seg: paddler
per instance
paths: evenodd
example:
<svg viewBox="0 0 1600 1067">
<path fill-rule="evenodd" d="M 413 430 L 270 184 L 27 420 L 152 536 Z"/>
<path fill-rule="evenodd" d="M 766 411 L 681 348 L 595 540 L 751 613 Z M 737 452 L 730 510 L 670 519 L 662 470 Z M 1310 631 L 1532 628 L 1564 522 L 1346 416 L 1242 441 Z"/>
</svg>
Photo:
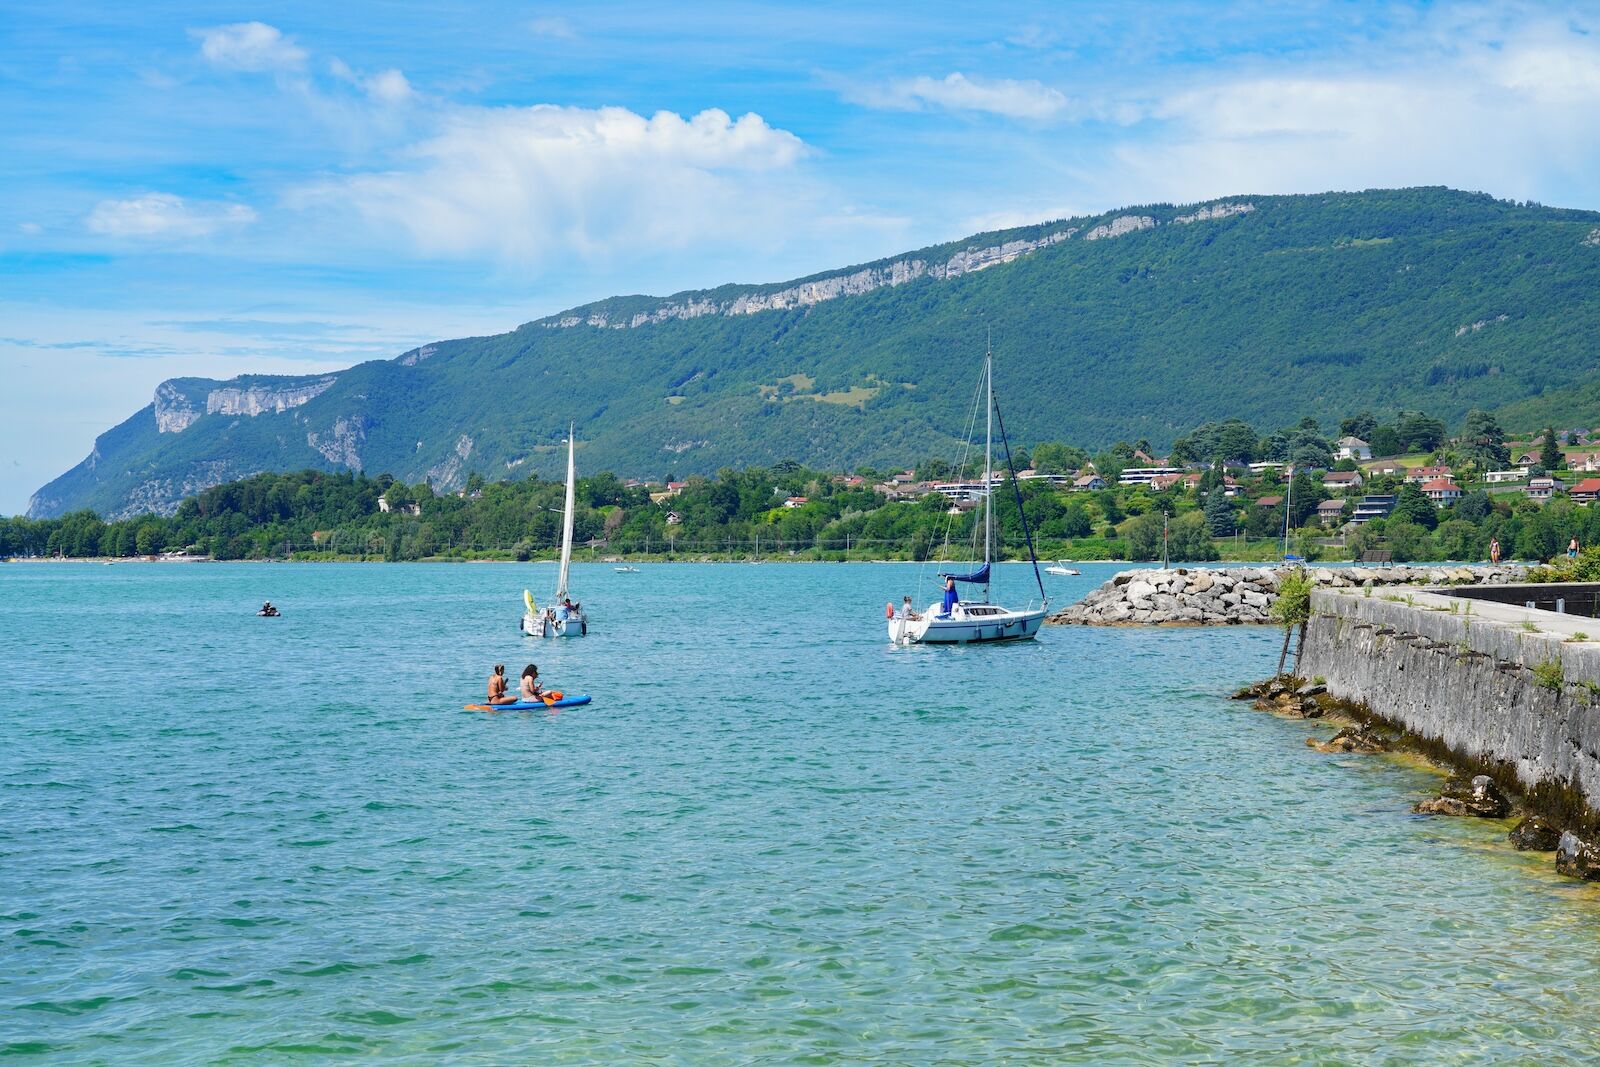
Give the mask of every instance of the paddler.
<svg viewBox="0 0 1600 1067">
<path fill-rule="evenodd" d="M 556 691 L 546 691 L 538 684 L 538 669 L 536 665 L 529 663 L 522 673 L 520 684 L 520 697 L 522 701 L 530 703 L 537 703 L 541 702 L 549 705 L 563 698 L 563 693 Z"/>
<path fill-rule="evenodd" d="M 516 698 L 507 694 L 507 684 L 504 674 L 504 664 L 496 664 L 488 680 L 487 703 L 491 705 L 502 705 L 516 703 Z"/>
</svg>

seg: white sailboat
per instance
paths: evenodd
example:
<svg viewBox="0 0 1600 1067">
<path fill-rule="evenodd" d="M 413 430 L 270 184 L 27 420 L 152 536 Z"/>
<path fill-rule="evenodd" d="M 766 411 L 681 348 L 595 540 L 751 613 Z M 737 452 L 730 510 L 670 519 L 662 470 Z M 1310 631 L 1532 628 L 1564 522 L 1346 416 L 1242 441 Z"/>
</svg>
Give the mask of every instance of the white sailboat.
<svg viewBox="0 0 1600 1067">
<path fill-rule="evenodd" d="M 571 601 L 568 586 L 573 540 L 575 499 L 575 434 L 569 426 L 569 449 L 564 507 L 562 544 L 556 589 L 550 603 L 540 612 L 525 591 L 528 610 L 522 618 L 522 632 L 528 637 L 575 637 L 587 634 L 587 619 L 580 606 Z"/>
<path fill-rule="evenodd" d="M 992 349 L 985 354 L 982 394 L 985 399 L 985 445 L 982 505 L 984 509 L 982 566 L 966 573 L 941 572 L 940 577 L 948 580 L 943 600 L 929 605 L 924 612 L 914 611 L 912 597 L 908 595 L 897 612 L 891 603 L 886 612 L 890 640 L 898 644 L 999 642 L 1031 639 L 1037 634 L 1047 612 L 1047 600 L 1010 455 L 1002 417 L 999 426 L 1011 476 L 1009 484 L 1016 499 L 1040 596 L 1037 608 L 1031 601 L 1025 609 L 1014 609 L 990 602 L 993 547 L 993 498 L 996 488 L 993 476 L 992 437 L 999 411 L 994 398 Z M 981 587 L 981 596 L 969 601 L 961 598 L 955 588 L 959 582 Z"/>
</svg>

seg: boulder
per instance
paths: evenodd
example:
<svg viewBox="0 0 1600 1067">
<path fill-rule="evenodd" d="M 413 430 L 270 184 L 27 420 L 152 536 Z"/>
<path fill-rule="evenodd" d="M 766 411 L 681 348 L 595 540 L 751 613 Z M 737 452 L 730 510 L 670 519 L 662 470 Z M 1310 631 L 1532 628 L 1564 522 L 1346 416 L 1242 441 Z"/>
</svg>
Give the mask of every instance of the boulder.
<svg viewBox="0 0 1600 1067">
<path fill-rule="evenodd" d="M 1537 815 L 1530 815 L 1517 824 L 1509 833 L 1509 839 L 1517 850 L 1552 851 L 1557 848 L 1561 835 L 1560 830 L 1547 820 Z"/>
<path fill-rule="evenodd" d="M 1155 592 L 1154 586 L 1143 580 L 1129 582 L 1125 589 L 1124 593 L 1128 601 L 1136 603 L 1140 601 L 1149 599 Z"/>
<path fill-rule="evenodd" d="M 1188 580 L 1188 589 L 1194 593 L 1204 593 L 1212 589 L 1214 581 L 1210 574 L 1203 572 L 1198 572 Z"/>
<path fill-rule="evenodd" d="M 1556 869 L 1559 874 L 1586 880 L 1600 880 L 1600 847 L 1591 841 L 1584 841 L 1568 830 L 1562 833 L 1556 846 Z"/>
<path fill-rule="evenodd" d="M 1427 815 L 1438 815 L 1458 817 L 1463 817 L 1470 814 L 1464 801 L 1454 797 L 1442 796 L 1434 798 L 1430 798 L 1416 803 L 1412 808 L 1413 813 Z"/>
<path fill-rule="evenodd" d="M 1305 743 L 1317 751 L 1327 753 L 1356 753 L 1365 754 L 1387 752 L 1391 746 L 1382 738 L 1359 726 L 1350 726 L 1341 730 L 1328 740 L 1324 741 L 1308 738 Z"/>
<path fill-rule="evenodd" d="M 1418 803 L 1412 808 L 1415 813 L 1486 818 L 1502 818 L 1510 813 L 1511 804 L 1488 775 L 1477 775 L 1469 781 L 1457 777 L 1448 781 L 1438 797 Z"/>
</svg>

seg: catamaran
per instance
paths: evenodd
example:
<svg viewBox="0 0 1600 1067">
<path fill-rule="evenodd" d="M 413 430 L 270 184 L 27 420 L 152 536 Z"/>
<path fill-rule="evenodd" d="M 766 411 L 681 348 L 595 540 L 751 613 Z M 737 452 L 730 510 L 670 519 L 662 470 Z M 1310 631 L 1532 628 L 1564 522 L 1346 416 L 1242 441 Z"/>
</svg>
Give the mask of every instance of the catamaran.
<svg viewBox="0 0 1600 1067">
<path fill-rule="evenodd" d="M 920 613 L 914 610 L 912 596 L 907 596 L 898 612 L 891 603 L 886 609 L 889 638 L 896 644 L 997 642 L 1031 639 L 1036 635 L 1046 614 L 1048 603 L 1000 411 L 993 394 L 992 347 L 986 351 L 979 393 L 985 401 L 984 479 L 978 492 L 983 511 L 982 536 L 982 565 L 966 572 L 942 571 L 939 576 L 947 581 L 943 598 Z M 1020 610 L 990 602 L 994 538 L 993 503 L 996 487 L 993 470 L 993 437 L 997 421 L 1006 458 L 1007 467 L 1040 597 L 1037 608 L 1032 602 Z M 970 600 L 962 599 L 956 589 L 958 583 L 981 587 L 981 594 Z"/>
<path fill-rule="evenodd" d="M 528 591 L 524 591 L 526 610 L 521 622 L 522 633 L 531 637 L 575 637 L 587 634 L 587 619 L 580 606 L 571 601 L 568 587 L 574 527 L 575 493 L 575 433 L 569 428 L 569 450 L 563 518 L 563 537 L 556 589 L 550 602 L 541 612 Z"/>
</svg>

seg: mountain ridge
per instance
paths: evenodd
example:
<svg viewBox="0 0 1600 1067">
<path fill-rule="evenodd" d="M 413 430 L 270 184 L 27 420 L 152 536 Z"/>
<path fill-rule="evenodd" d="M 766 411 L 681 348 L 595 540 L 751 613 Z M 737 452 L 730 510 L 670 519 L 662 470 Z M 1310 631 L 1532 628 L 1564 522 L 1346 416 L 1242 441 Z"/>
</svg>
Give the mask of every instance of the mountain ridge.
<svg viewBox="0 0 1600 1067">
<path fill-rule="evenodd" d="M 1193 205 L 1154 204 L 994 231 L 787 281 L 600 299 L 485 337 L 439 341 L 330 374 L 168 380 L 147 407 L 99 438 L 89 458 L 36 492 L 28 513 L 47 516 L 86 505 L 111 515 L 172 510 L 181 497 L 235 476 L 310 466 L 384 471 L 454 489 L 474 470 L 491 477 L 555 471 L 554 452 L 569 418 L 578 421 L 582 465 L 640 475 L 683 474 L 790 457 L 836 465 L 903 461 L 955 446 L 985 325 L 995 325 L 1001 387 L 1020 437 L 1101 443 L 1142 436 L 1162 443 L 1207 418 L 1349 414 L 1352 404 L 1418 404 L 1454 418 L 1468 407 L 1526 403 L 1586 381 L 1600 309 L 1600 213 L 1499 201 L 1485 195 L 1430 188 L 1279 196 L 1227 196 Z"/>
</svg>

